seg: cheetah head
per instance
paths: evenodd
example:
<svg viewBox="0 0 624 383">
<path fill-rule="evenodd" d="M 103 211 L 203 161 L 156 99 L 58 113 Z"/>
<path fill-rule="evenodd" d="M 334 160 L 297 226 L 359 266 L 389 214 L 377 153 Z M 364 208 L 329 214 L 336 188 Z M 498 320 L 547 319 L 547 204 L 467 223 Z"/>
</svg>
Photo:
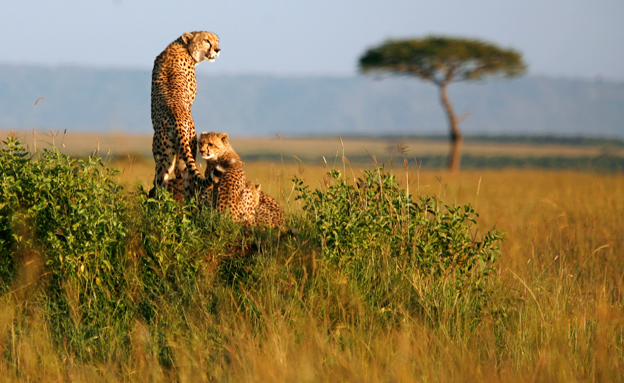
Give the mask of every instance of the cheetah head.
<svg viewBox="0 0 624 383">
<path fill-rule="evenodd" d="M 226 152 L 231 151 L 232 149 L 229 143 L 228 133 L 202 132 L 198 142 L 199 151 L 202 158 L 209 161 L 218 161 L 221 156 Z"/>
<path fill-rule="evenodd" d="M 181 37 L 182 41 L 187 47 L 189 53 L 196 63 L 197 64 L 205 60 L 213 63 L 219 55 L 220 51 L 220 48 L 218 44 L 219 40 L 218 36 L 212 33 L 204 31 L 196 31 L 194 32 L 190 32 L 184 33 Z"/>
</svg>

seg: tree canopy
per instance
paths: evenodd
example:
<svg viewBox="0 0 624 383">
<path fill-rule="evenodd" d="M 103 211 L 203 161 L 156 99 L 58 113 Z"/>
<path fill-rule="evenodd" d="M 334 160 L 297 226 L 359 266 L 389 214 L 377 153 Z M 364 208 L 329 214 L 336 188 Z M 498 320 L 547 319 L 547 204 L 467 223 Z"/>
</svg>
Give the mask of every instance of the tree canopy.
<svg viewBox="0 0 624 383">
<path fill-rule="evenodd" d="M 411 75 L 433 82 L 439 85 L 452 82 L 470 80 L 477 80 L 487 76 L 500 75 L 511 77 L 522 74 L 526 68 L 520 53 L 512 49 L 504 49 L 490 43 L 472 39 L 431 36 L 420 39 L 389 40 L 377 47 L 367 50 L 358 63 L 362 72 L 381 71 Z"/>
<path fill-rule="evenodd" d="M 521 74 L 527 69 L 520 53 L 512 49 L 503 49 L 493 44 L 478 40 L 472 39 L 430 36 L 422 39 L 390 40 L 377 47 L 367 50 L 359 61 L 359 67 L 364 72 L 386 72 L 416 76 L 424 80 L 433 82 L 439 87 L 441 100 L 446 111 L 450 126 L 452 147 L 449 164 L 450 170 L 459 170 L 460 148 L 464 136 L 459 129 L 460 120 L 456 115 L 447 94 L 447 85 L 457 81 L 478 80 L 487 76 L 501 75 L 511 77 Z"/>
</svg>

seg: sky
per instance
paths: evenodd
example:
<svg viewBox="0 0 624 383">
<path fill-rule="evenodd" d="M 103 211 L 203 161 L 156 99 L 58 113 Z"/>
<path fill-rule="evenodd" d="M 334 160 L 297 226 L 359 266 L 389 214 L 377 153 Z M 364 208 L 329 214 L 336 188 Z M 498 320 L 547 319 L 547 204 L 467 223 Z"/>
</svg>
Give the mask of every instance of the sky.
<svg viewBox="0 0 624 383">
<path fill-rule="evenodd" d="M 172 41 L 186 31 L 207 30 L 220 36 L 221 54 L 215 63 L 203 63 L 197 67 L 198 73 L 220 75 L 266 74 L 280 76 L 357 76 L 357 61 L 364 51 L 390 38 L 395 39 L 436 35 L 476 38 L 521 51 L 529 67 L 529 74 L 563 77 L 624 81 L 624 0 L 317 0 L 313 1 L 281 0 L 248 1 L 150 0 L 4 0 L 0 11 L 1 63 L 57 66 L 72 65 L 103 68 L 137 68 L 151 70 L 154 58 Z"/>
</svg>

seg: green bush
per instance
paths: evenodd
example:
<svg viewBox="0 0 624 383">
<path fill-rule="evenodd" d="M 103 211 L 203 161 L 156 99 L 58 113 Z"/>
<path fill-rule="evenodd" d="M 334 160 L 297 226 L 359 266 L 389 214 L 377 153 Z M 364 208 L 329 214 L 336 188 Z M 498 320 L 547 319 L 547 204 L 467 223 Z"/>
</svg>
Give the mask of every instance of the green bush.
<svg viewBox="0 0 624 383">
<path fill-rule="evenodd" d="M 498 241 L 503 238 L 499 231 L 489 231 L 479 240 L 473 233 L 473 225 L 477 216 L 471 206 L 458 206 L 448 205 L 431 196 L 418 198 L 417 203 L 399 186 L 394 176 L 381 169 L 364 171 L 364 176 L 351 185 L 344 179 L 339 171 L 329 171 L 329 184 L 325 189 L 312 191 L 295 177 L 294 182 L 305 211 L 313 222 L 317 239 L 327 260 L 341 269 L 359 288 L 362 293 L 373 306 L 383 311 L 395 312 L 405 309 L 430 313 L 432 306 L 437 306 L 434 291 L 450 291 L 451 295 L 475 289 L 481 289 L 499 254 Z M 472 302 L 473 308 L 478 310 L 482 302 Z M 427 287 L 423 290 L 417 287 L 422 283 Z"/>
<path fill-rule="evenodd" d="M 100 345 L 106 345 L 110 332 L 119 330 L 110 324 L 116 317 L 125 315 L 126 303 L 120 299 L 120 291 L 124 289 L 124 275 L 126 268 L 125 245 L 126 227 L 124 222 L 125 208 L 122 189 L 114 180 L 115 172 L 103 166 L 99 158 L 90 157 L 86 160 L 75 160 L 54 150 L 46 150 L 39 156 L 29 154 L 17 140 L 9 137 L 0 151 L 0 249 L 2 253 L 2 278 L 8 282 L 13 279 L 17 264 L 24 254 L 37 254 L 43 258 L 46 270 L 44 274 L 47 285 L 46 306 L 52 327 L 58 336 L 57 341 L 72 339 L 70 346 L 80 345 L 76 351 L 83 357 L 97 353 Z"/>
<path fill-rule="evenodd" d="M 241 226 L 236 224 L 226 216 L 222 216 L 210 209 L 203 209 L 197 206 L 194 200 L 184 204 L 178 204 L 167 191 L 161 191 L 159 198 L 148 198 L 146 193 L 140 190 L 135 201 L 138 210 L 132 216 L 139 220 L 131 225 L 138 228 L 143 252 L 141 262 L 141 273 L 143 284 L 151 296 L 165 298 L 172 294 L 178 297 L 186 291 L 192 291 L 191 287 L 199 276 L 201 266 L 213 261 L 216 255 L 237 252 L 229 246 L 240 240 Z"/>
<path fill-rule="evenodd" d="M 151 351 L 155 353 L 161 366 L 170 367 L 175 365 L 174 353 L 167 339 L 171 333 L 189 333 L 193 331 L 186 319 L 188 315 L 200 309 L 215 315 L 216 299 L 212 298 L 217 285 L 214 280 L 218 275 L 227 280 L 232 272 L 228 258 L 236 256 L 240 249 L 236 244 L 247 241 L 242 234 L 242 227 L 234 222 L 227 216 L 220 216 L 215 210 L 199 208 L 194 200 L 181 204 L 175 201 L 165 189 L 161 191 L 158 198 L 149 198 L 144 190 L 140 190 L 132 200 L 132 233 L 138 241 L 132 248 L 140 248 L 137 260 L 138 279 L 136 283 L 137 288 L 133 295 L 134 300 L 137 304 L 136 319 L 147 323 L 154 343 Z M 201 330 L 212 331 L 208 328 Z"/>
<path fill-rule="evenodd" d="M 179 288 L 182 281 L 192 282 L 197 272 L 200 258 L 196 255 L 202 248 L 201 232 L 191 212 L 191 206 L 178 204 L 167 191 L 162 191 L 159 199 L 148 198 L 144 192 L 138 195 L 139 221 L 136 226 L 141 228 L 142 246 L 146 256 L 143 262 L 143 274 L 146 278 L 145 285 L 159 288 L 158 295 L 162 294 L 167 287 Z"/>
<path fill-rule="evenodd" d="M 171 365 L 172 357 L 164 336 L 185 327 L 184 315 L 190 308 L 205 305 L 206 293 L 198 293 L 201 286 L 210 286 L 215 274 L 228 285 L 236 285 L 246 272 L 247 262 L 236 262 L 237 255 L 253 254 L 252 237 L 243 234 L 244 228 L 210 210 L 201 210 L 195 203 L 179 204 L 164 191 L 158 199 L 149 198 L 143 189 L 127 196 L 115 179 L 116 172 L 105 167 L 99 158 L 75 160 L 54 150 L 47 150 L 38 155 L 31 154 L 15 138 L 9 138 L 0 149 L 0 297 L 11 300 L 12 291 L 21 291 L 23 282 L 17 275 L 29 257 L 41 258 L 43 266 L 31 285 L 40 287 L 33 296 L 43 310 L 46 323 L 59 349 L 83 360 L 89 359 L 104 360 L 128 353 L 128 335 L 136 320 L 146 322 L 156 343 L 156 350 L 162 365 Z M 229 257 L 232 261 L 219 263 Z"/>
</svg>

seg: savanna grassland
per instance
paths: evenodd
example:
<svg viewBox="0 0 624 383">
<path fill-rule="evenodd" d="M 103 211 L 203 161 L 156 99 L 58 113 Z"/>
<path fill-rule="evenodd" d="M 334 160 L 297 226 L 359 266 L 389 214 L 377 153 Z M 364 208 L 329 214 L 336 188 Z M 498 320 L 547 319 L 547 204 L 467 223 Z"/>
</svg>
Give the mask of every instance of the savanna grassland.
<svg viewBox="0 0 624 383">
<path fill-rule="evenodd" d="M 149 137 L 108 136 L 99 140 L 47 135 L 61 151 L 44 154 L 40 143 L 33 158 L 34 142 L 22 136 L 23 147 L 15 142 L 0 145 L 2 175 L 0 193 L 0 374 L 6 381 L 95 382 L 211 381 L 222 382 L 478 382 L 616 382 L 624 379 L 624 174 L 620 171 L 524 168 L 469 168 L 455 174 L 416 161 L 416 156 L 444 156 L 448 147 L 438 141 L 375 139 L 231 139 L 244 160 L 248 177 L 277 199 L 287 211 L 289 227 L 297 230 L 296 237 L 275 230 L 245 229 L 210 211 L 193 206 L 181 206 L 168 198 L 149 200 L 145 193 L 153 176 Z M 466 144 L 465 153 L 482 156 L 573 158 L 622 155 L 620 147 L 483 143 Z M 104 162 L 87 156 L 96 149 Z"/>
</svg>

